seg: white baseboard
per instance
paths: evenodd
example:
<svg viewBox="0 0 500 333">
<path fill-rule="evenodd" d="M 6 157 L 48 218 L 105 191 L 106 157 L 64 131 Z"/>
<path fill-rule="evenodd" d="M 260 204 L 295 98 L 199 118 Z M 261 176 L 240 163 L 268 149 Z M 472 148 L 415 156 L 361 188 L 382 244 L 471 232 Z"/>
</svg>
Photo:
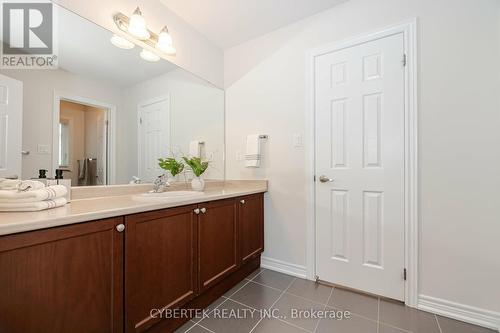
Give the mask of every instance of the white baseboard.
<svg viewBox="0 0 500 333">
<path fill-rule="evenodd" d="M 500 313 L 458 303 L 425 295 L 419 295 L 418 300 L 418 309 L 448 317 L 458 320 L 481 326 L 500 331 Z"/>
<path fill-rule="evenodd" d="M 306 279 L 306 267 L 304 266 L 294 264 L 275 259 L 266 257 L 261 257 L 261 267 L 279 272 L 293 276 Z"/>
</svg>

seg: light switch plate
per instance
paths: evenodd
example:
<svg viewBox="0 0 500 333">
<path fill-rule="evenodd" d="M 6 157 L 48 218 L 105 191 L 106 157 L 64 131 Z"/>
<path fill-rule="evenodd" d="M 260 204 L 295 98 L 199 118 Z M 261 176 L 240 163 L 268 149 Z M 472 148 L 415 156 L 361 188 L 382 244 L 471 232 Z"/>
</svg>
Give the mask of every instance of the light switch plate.
<svg viewBox="0 0 500 333">
<path fill-rule="evenodd" d="M 296 133 L 294 134 L 293 135 L 293 145 L 296 149 L 297 148 L 303 147 L 303 138 L 301 134 Z"/>
<path fill-rule="evenodd" d="M 37 153 L 40 154 L 48 154 L 50 153 L 49 149 L 49 145 L 39 144 L 37 146 Z"/>
</svg>

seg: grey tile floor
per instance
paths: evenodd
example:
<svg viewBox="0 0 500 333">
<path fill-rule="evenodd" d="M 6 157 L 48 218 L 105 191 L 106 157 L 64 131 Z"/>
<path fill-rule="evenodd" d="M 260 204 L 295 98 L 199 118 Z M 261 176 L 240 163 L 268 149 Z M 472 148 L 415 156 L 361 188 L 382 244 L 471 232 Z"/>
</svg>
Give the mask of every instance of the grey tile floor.
<svg viewBox="0 0 500 333">
<path fill-rule="evenodd" d="M 311 332 L 316 333 L 409 333 L 491 333 L 495 331 L 406 307 L 402 304 L 344 290 L 317 284 L 312 281 L 305 280 L 265 269 L 259 269 L 253 273 L 209 306 L 205 317 L 191 320 L 175 332 L 205 333 L 209 332 L 220 333 L 224 332 L 233 333 L 260 333 L 264 332 L 277 333 Z M 351 315 L 349 319 L 310 318 L 306 316 L 292 316 L 292 309 L 326 311 L 349 311 Z M 270 318 L 257 310 L 267 310 L 267 314 L 278 314 L 278 318 Z"/>
</svg>

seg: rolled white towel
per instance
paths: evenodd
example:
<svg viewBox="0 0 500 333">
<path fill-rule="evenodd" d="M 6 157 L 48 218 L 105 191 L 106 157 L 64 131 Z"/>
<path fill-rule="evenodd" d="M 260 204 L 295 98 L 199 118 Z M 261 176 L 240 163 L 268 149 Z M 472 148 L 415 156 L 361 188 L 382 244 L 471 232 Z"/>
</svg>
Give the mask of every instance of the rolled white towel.
<svg viewBox="0 0 500 333">
<path fill-rule="evenodd" d="M 55 208 L 63 206 L 67 203 L 66 199 L 62 197 L 58 198 L 51 200 L 47 200 L 35 202 L 31 202 L 11 203 L 0 202 L 0 211 L 9 212 L 13 212 L 17 211 L 22 212 L 34 211 L 38 211 Z"/>
<path fill-rule="evenodd" d="M 21 184 L 21 180 L 17 180 L 2 178 L 0 178 L 0 190 L 17 190 L 19 185 Z"/>
<path fill-rule="evenodd" d="M 18 189 L 21 191 L 32 191 L 44 188 L 47 186 L 45 184 L 39 181 L 33 180 L 24 180 L 26 181 L 22 181 L 21 184 L 18 185 Z"/>
<path fill-rule="evenodd" d="M 17 203 L 26 203 L 37 202 L 63 197 L 67 194 L 67 190 L 65 186 L 61 185 L 54 185 L 35 190 L 29 191 L 22 191 L 0 190 L 0 203 L 4 204 Z"/>
</svg>

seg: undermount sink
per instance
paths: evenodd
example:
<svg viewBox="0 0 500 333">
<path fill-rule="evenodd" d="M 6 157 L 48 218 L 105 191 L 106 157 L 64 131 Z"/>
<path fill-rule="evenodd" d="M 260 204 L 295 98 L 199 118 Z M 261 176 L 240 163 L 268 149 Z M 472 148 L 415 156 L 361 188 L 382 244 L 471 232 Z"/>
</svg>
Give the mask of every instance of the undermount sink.
<svg viewBox="0 0 500 333">
<path fill-rule="evenodd" d="M 193 191 L 167 191 L 163 192 L 150 192 L 144 193 L 137 195 L 134 196 L 134 198 L 143 199 L 157 199 L 178 198 L 183 198 L 192 196 L 203 195 L 203 192 Z"/>
</svg>

